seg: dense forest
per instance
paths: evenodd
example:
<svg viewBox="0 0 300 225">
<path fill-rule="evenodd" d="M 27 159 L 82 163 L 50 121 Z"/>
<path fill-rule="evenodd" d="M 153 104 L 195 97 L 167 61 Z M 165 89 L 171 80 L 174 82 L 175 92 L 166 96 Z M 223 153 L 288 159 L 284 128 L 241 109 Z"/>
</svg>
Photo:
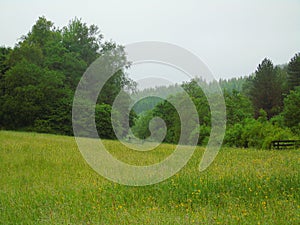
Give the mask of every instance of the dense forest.
<svg viewBox="0 0 300 225">
<path fill-rule="evenodd" d="M 270 59 L 265 58 L 258 66 L 255 72 L 249 76 L 216 81 L 211 83 L 207 83 L 200 79 L 195 79 L 190 82 L 183 83 L 181 86 L 184 91 L 188 93 L 197 109 L 201 126 L 195 129 L 192 135 L 199 134 L 198 144 L 203 145 L 207 143 L 210 133 L 211 126 L 210 113 L 210 109 L 205 95 L 200 87 L 204 85 L 213 92 L 217 84 L 222 88 L 226 106 L 227 124 L 224 144 L 228 146 L 241 147 L 269 148 L 271 141 L 279 139 L 298 139 L 300 134 L 300 55 L 298 52 L 286 65 L 275 66 Z M 164 141 L 170 143 L 177 143 L 180 133 L 180 127 L 178 115 L 168 100 L 176 101 L 180 101 L 183 92 L 178 91 L 179 93 L 170 95 L 167 100 L 160 99 L 156 98 L 157 105 L 153 106 L 153 97 L 146 98 L 137 103 L 135 107 L 137 110 L 138 117 L 133 128 L 134 134 L 140 138 L 150 136 L 150 132 L 147 125 L 153 118 L 158 116 L 164 119 L 168 128 Z M 156 92 L 164 92 L 169 89 L 174 90 L 176 86 L 158 87 L 155 89 L 148 89 L 140 91 L 140 96 L 146 96 Z M 146 111 L 141 113 L 142 106 Z"/>
<path fill-rule="evenodd" d="M 4 129 L 28 131 L 42 132 L 59 134 L 72 135 L 72 105 L 74 93 L 80 78 L 91 63 L 107 51 L 114 49 L 116 54 L 124 54 L 122 47 L 112 42 L 103 42 L 103 36 L 96 25 L 87 26 L 87 24 L 76 18 L 70 21 L 68 25 L 60 29 L 55 27 L 53 23 L 44 17 L 40 17 L 27 35 L 22 36 L 20 40 L 13 49 L 4 47 L 0 47 L 0 103 L 1 107 L 0 112 L 0 128 Z M 122 70 L 116 73 L 105 85 L 99 96 L 96 107 L 96 122 L 99 126 L 99 136 L 106 138 L 114 138 L 113 130 L 110 125 L 110 120 L 111 106 L 115 97 L 122 88 L 134 89 L 135 83 L 128 78 Z"/>
<path fill-rule="evenodd" d="M 267 57 L 260 62 L 253 74 L 244 77 L 207 83 L 199 78 L 180 84 L 168 87 L 159 87 L 137 91 L 135 82 L 131 80 L 125 72 L 125 68 L 119 71 L 106 83 L 99 96 L 95 110 L 95 117 L 98 133 L 101 138 L 116 139 L 111 122 L 112 106 L 115 98 L 121 90 L 128 90 L 134 100 L 138 96 L 146 96 L 143 100 L 137 102 L 128 115 L 133 132 L 138 138 L 145 138 L 150 136 L 149 123 L 154 117 L 160 117 L 166 122 L 167 130 L 164 142 L 171 143 L 177 143 L 180 135 L 180 121 L 177 113 L 170 101 L 180 101 L 184 90 L 192 100 L 197 110 L 201 126 L 195 128 L 191 135 L 199 135 L 198 144 L 203 145 L 207 143 L 211 127 L 210 109 L 205 95 L 199 85 L 199 81 L 213 91 L 217 83 L 223 90 L 226 105 L 227 121 L 227 126 L 224 144 L 229 146 L 244 147 L 267 148 L 273 139 L 294 139 L 300 136 L 300 56 L 298 52 L 286 65 L 276 66 Z M 89 26 L 77 18 L 71 20 L 64 28 L 58 28 L 44 17 L 40 17 L 32 28 L 13 48 L 5 47 L 0 47 L 0 129 L 42 132 L 68 135 L 72 135 L 72 105 L 74 93 L 81 76 L 92 62 L 106 52 L 114 49 L 117 54 L 124 55 L 123 47 L 113 42 L 105 42 L 97 26 L 93 25 Z M 151 97 L 152 93 L 161 93 L 166 99 Z M 128 135 L 125 131 L 122 136 Z"/>
</svg>

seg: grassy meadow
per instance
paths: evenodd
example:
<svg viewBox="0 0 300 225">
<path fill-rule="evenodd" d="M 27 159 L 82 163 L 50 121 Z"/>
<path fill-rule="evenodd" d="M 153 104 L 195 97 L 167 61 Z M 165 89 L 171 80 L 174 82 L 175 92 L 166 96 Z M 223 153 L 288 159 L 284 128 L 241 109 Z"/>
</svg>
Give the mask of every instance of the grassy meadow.
<svg viewBox="0 0 300 225">
<path fill-rule="evenodd" d="M 78 149 L 74 137 L 69 137 L 43 134 L 0 131 L 0 224 L 151 224 L 280 224 L 300 224 L 300 150 L 286 150 L 282 151 L 270 150 L 241 149 L 225 148 L 221 150 L 213 164 L 205 171 L 200 174 L 198 167 L 204 148 L 199 147 L 189 162 L 179 173 L 167 180 L 155 185 L 140 187 L 125 186 L 110 182 L 93 171 L 83 159 Z M 174 146 L 164 144 L 151 152 L 136 152 L 126 149 L 118 141 L 105 141 L 107 148 L 119 159 L 132 164 L 143 165 L 154 163 L 163 159 L 174 150 Z"/>
</svg>

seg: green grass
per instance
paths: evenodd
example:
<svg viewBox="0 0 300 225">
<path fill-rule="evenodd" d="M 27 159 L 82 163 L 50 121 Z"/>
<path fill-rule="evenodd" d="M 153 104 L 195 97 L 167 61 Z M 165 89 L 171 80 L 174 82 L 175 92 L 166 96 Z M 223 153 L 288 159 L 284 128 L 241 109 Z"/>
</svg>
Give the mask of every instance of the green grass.
<svg viewBox="0 0 300 225">
<path fill-rule="evenodd" d="M 91 169 L 83 159 L 76 145 L 74 138 L 69 137 L 41 134 L 0 131 L 0 224 L 175 224 L 300 224 L 300 150 L 273 151 L 248 149 L 248 150 L 227 148 L 221 150 L 213 164 L 206 171 L 199 173 L 198 167 L 204 148 L 198 148 L 186 167 L 173 177 L 161 183 L 143 187 L 131 187 L 112 183 L 99 175 Z M 127 150 L 117 141 L 105 141 L 106 145 L 116 157 L 132 164 L 150 164 L 161 160 L 172 152 L 174 145 L 162 145 L 153 152 L 135 152 Z"/>
</svg>

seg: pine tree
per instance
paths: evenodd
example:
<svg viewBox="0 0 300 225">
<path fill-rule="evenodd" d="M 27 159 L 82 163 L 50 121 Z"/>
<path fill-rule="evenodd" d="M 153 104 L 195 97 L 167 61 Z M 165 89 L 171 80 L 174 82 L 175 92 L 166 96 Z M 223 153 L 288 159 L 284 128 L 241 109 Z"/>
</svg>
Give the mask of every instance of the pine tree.
<svg viewBox="0 0 300 225">
<path fill-rule="evenodd" d="M 259 117 L 259 111 L 262 109 L 267 112 L 268 119 L 279 113 L 281 109 L 283 104 L 282 93 L 282 89 L 278 75 L 279 68 L 273 66 L 271 60 L 265 58 L 262 62 L 258 67 L 255 73 L 253 80 L 251 81 L 250 96 L 254 107 L 255 113 L 255 117 Z"/>
<path fill-rule="evenodd" d="M 289 90 L 292 90 L 296 88 L 294 87 L 300 86 L 300 53 L 297 53 L 290 61 L 288 65 L 288 84 Z"/>
</svg>

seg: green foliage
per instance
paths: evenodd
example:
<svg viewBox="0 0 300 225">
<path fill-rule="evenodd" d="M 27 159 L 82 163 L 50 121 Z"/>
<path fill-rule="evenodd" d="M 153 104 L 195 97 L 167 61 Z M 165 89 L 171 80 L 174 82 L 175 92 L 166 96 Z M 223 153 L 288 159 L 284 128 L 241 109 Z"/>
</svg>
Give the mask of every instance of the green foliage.
<svg viewBox="0 0 300 225">
<path fill-rule="evenodd" d="M 300 87 L 298 87 L 294 89 L 296 90 L 292 90 L 288 96 L 284 99 L 284 109 L 282 114 L 284 118 L 285 125 L 291 128 L 295 131 L 299 131 L 300 127 Z"/>
<path fill-rule="evenodd" d="M 177 94 L 171 95 L 164 101 L 159 103 L 151 110 L 146 113 L 141 115 L 137 120 L 133 129 L 136 136 L 140 138 L 144 138 L 150 136 L 149 125 L 149 121 L 155 117 L 161 118 L 165 123 L 167 128 L 167 132 L 163 142 L 170 143 L 178 143 L 180 137 L 185 140 L 189 142 L 194 138 L 198 138 L 198 144 L 205 144 L 209 135 L 210 127 L 210 116 L 208 103 L 206 97 L 201 89 L 198 84 L 196 80 L 192 80 L 191 82 L 187 82 L 182 85 L 183 90 L 185 90 L 195 107 L 197 111 L 198 115 L 191 115 L 189 110 L 184 108 L 188 107 L 187 101 L 188 101 L 187 97 L 184 93 L 175 87 L 171 91 L 173 90 L 177 92 Z M 183 113 L 180 118 L 176 109 L 172 104 L 172 102 L 176 102 L 180 108 L 185 109 Z M 186 133 L 181 130 L 182 127 L 181 120 L 185 123 L 184 125 L 191 128 L 191 132 Z M 194 120 L 197 116 L 200 123 L 200 127 L 196 127 Z M 159 89 L 164 90 L 166 89 L 157 88 Z"/>
<path fill-rule="evenodd" d="M 26 61 L 29 63 L 34 64 L 38 66 L 43 66 L 44 58 L 44 56 L 41 47 L 38 45 L 31 44 L 25 41 L 21 43 L 20 42 L 18 47 L 17 45 L 13 50 L 9 56 L 8 61 L 9 66 L 12 67 L 19 63 L 20 62 L 25 60 Z"/>
<path fill-rule="evenodd" d="M 166 87 L 158 87 L 137 91 L 137 84 L 129 78 L 125 71 L 130 66 L 123 47 L 111 41 L 102 43 L 103 37 L 96 25 L 89 26 L 80 19 L 76 18 L 60 29 L 55 27 L 53 23 L 44 17 L 40 17 L 27 34 L 23 36 L 13 49 L 0 46 L 0 128 L 72 135 L 72 107 L 74 92 L 82 75 L 91 63 L 109 51 L 110 59 L 109 63 L 117 71 L 107 82 L 99 81 L 94 84 L 104 85 L 98 97 L 95 113 L 95 117 L 98 134 L 103 138 L 110 139 L 116 139 L 115 132 L 124 139 L 128 134 L 124 126 L 128 122 L 136 136 L 143 139 L 150 136 L 149 123 L 154 117 L 160 117 L 165 123 L 167 127 L 166 135 L 164 142 L 177 144 L 182 134 L 187 143 L 194 138 L 198 138 L 198 145 L 206 144 L 210 134 L 211 124 L 210 108 L 206 96 L 200 86 L 213 98 L 216 90 L 221 86 L 224 93 L 227 115 L 227 123 L 226 144 L 232 146 L 266 148 L 273 139 L 294 137 L 289 128 L 295 133 L 300 134 L 300 108 L 299 69 L 300 56 L 298 52 L 290 61 L 288 65 L 274 66 L 270 59 L 264 59 L 259 65 L 255 73 L 248 77 L 215 81 L 208 83 L 199 77 L 184 83 L 180 86 L 177 84 Z M 198 115 L 189 115 L 185 95 L 184 90 L 194 105 Z M 84 125 L 90 119 L 93 112 L 86 112 L 82 106 L 81 120 L 78 125 Z M 187 111 L 180 117 L 171 102 L 175 102 Z M 128 92 L 134 100 L 149 96 L 136 103 L 131 111 L 127 110 L 131 103 Z M 125 93 L 117 105 L 116 110 L 111 109 L 115 99 L 121 93 Z M 96 136 L 92 131 L 93 124 L 87 124 L 88 129 L 83 136 Z M 190 128 L 190 133 L 182 132 L 182 121 Z M 115 131 L 112 128 L 111 116 L 115 116 Z M 107 64 L 98 66 L 105 72 Z M 196 126 L 196 119 L 200 121 L 200 127 Z M 86 101 L 81 101 L 83 106 L 90 103 Z M 152 97 L 157 95 L 163 98 Z"/>
<path fill-rule="evenodd" d="M 163 99 L 154 96 L 150 96 L 145 98 L 144 98 L 139 101 L 133 106 L 133 110 L 138 114 L 140 114 L 146 111 L 152 110 L 155 106 L 163 101 Z"/>
<path fill-rule="evenodd" d="M 230 93 L 234 91 L 239 92 L 241 92 L 246 81 L 246 78 L 244 77 L 240 77 L 236 78 L 232 78 L 227 80 L 228 79 L 220 79 L 218 83 L 223 90 Z"/>
<path fill-rule="evenodd" d="M 249 94 L 253 104 L 256 118 L 258 117 L 259 111 L 261 109 L 265 110 L 267 114 L 268 119 L 280 113 L 283 103 L 283 89 L 281 85 L 279 73 L 280 69 L 279 67 L 274 67 L 272 62 L 268 59 L 264 59 L 257 69 L 255 75 L 251 81 L 251 84 Z"/>
<path fill-rule="evenodd" d="M 281 140 L 292 139 L 296 138 L 294 134 L 287 128 L 282 128 L 276 125 L 274 125 L 270 122 L 263 119 L 266 115 L 262 115 L 259 120 L 252 119 L 246 119 L 240 123 L 235 124 L 227 129 L 224 141 L 226 145 L 231 146 L 248 148 L 248 147 L 260 149 L 266 149 L 270 148 L 271 141 L 276 140 Z"/>
<path fill-rule="evenodd" d="M 42 48 L 46 45 L 46 43 L 54 39 L 56 35 L 56 30 L 54 26 L 53 22 L 52 22 L 48 20 L 43 16 L 44 17 L 39 17 L 39 18 L 33 26 L 31 31 L 26 35 L 28 36 L 23 37 L 24 42 L 22 43 L 18 43 L 21 45 L 25 42 L 26 43 L 30 44 L 28 45 L 33 45 L 38 46 Z"/>
<path fill-rule="evenodd" d="M 243 94 L 235 90 L 231 92 L 226 92 L 224 93 L 226 105 L 227 117 L 227 129 L 225 139 L 225 144 L 229 146 L 261 148 L 269 148 L 271 141 L 278 139 L 289 139 L 296 138 L 294 134 L 287 128 L 283 124 L 283 118 L 280 114 L 272 118 L 270 122 L 268 120 L 268 115 L 266 111 L 260 108 L 256 121 L 253 117 L 253 108 L 250 99 Z M 168 130 L 164 141 L 170 143 L 177 143 L 179 138 L 180 130 L 181 126 L 179 117 L 176 111 L 172 106 L 169 101 L 165 101 L 160 103 L 151 111 L 139 117 L 134 128 L 136 136 L 143 138 L 148 137 L 150 134 L 148 127 L 151 119 L 157 116 L 163 119 L 167 126 Z M 183 84 L 183 88 L 189 95 L 197 109 L 200 122 L 200 127 L 195 128 L 189 137 L 198 137 L 198 144 L 201 145 L 206 144 L 210 133 L 210 112 L 207 100 L 203 92 L 196 82 L 197 81 L 192 81 Z M 182 94 L 179 94 L 169 97 L 169 99 L 180 103 Z M 300 108 L 297 104 L 291 103 L 294 107 L 295 110 Z M 299 121 L 297 117 L 295 117 L 295 121 Z M 296 99 L 294 101 L 300 102 L 300 100 Z"/>
<path fill-rule="evenodd" d="M 176 110 L 172 104 L 167 100 L 163 101 L 165 102 L 159 104 L 154 108 L 153 113 L 153 117 L 158 117 L 164 120 L 165 123 L 167 128 L 167 133 L 165 138 L 164 141 L 168 143 L 178 143 L 180 135 L 181 135 L 181 127 L 180 118 L 177 111 Z M 175 99 L 173 98 L 179 97 L 180 94 L 173 96 L 169 97 Z"/>
<path fill-rule="evenodd" d="M 62 41 L 63 45 L 68 51 L 77 53 L 81 59 L 83 59 L 86 63 L 88 65 L 94 61 L 98 56 L 101 45 L 101 41 L 103 37 L 100 33 L 99 29 L 96 25 L 92 25 L 88 27 L 87 24 L 82 22 L 81 19 L 75 18 L 69 22 L 69 24 L 62 29 L 62 34 L 63 38 Z"/>
<path fill-rule="evenodd" d="M 282 113 L 278 115 L 277 115 L 270 119 L 270 121 L 272 124 L 282 128 L 286 127 L 285 126 L 284 118 L 282 114 Z"/>
<path fill-rule="evenodd" d="M 226 107 L 227 122 L 227 126 L 231 126 L 242 121 L 247 118 L 252 118 L 253 116 L 253 109 L 251 101 L 244 95 L 239 92 L 233 89 L 232 93 L 224 92 Z"/>
<path fill-rule="evenodd" d="M 298 86 L 300 86 L 300 53 L 297 53 L 290 61 L 288 65 L 288 88 L 291 90 Z"/>
<path fill-rule="evenodd" d="M 206 97 L 203 91 L 199 85 L 198 80 L 192 80 L 191 82 L 187 82 L 182 84 L 182 88 L 184 89 L 191 99 L 197 110 L 199 119 L 200 125 L 210 126 L 210 110 L 208 102 Z"/>
<path fill-rule="evenodd" d="M 79 19 L 71 20 L 69 24 L 61 29 L 55 28 L 53 23 L 44 17 L 40 17 L 33 26 L 31 30 L 27 35 L 23 36 L 20 42 L 12 49 L 1 47 L 0 52 L 0 102 L 1 106 L 0 111 L 0 127 L 6 129 L 29 130 L 41 132 L 66 134 L 71 136 L 72 132 L 72 126 L 71 117 L 73 96 L 79 80 L 86 69 L 100 54 L 104 54 L 106 50 L 113 50 L 118 57 L 115 57 L 115 64 L 119 63 L 118 59 L 123 62 L 126 58 L 122 47 L 111 43 L 101 43 L 102 37 L 97 26 L 94 25 L 88 26 Z M 99 131 L 104 138 L 113 138 L 110 124 L 110 107 L 102 105 L 102 103 L 112 105 L 114 99 L 120 90 L 127 87 L 134 88 L 134 83 L 125 75 L 121 68 L 106 85 L 104 93 L 101 93 L 96 112 L 97 122 L 103 128 Z"/>
<path fill-rule="evenodd" d="M 2 108 L 3 116 L 3 125 L 11 129 L 22 128 L 33 125 L 36 119 L 44 119 L 46 115 L 50 114 L 52 110 L 55 110 L 57 99 L 64 96 L 64 91 L 62 88 L 64 76 L 61 73 L 42 68 L 34 64 L 30 64 L 24 60 L 22 60 L 6 73 L 4 78 L 5 90 L 5 94 L 2 98 L 4 107 Z"/>
<path fill-rule="evenodd" d="M 0 106 L 2 107 L 4 103 L 3 96 L 5 92 L 4 78 L 4 74 L 5 74 L 8 69 L 9 71 L 9 66 L 7 62 L 8 57 L 11 51 L 11 49 L 9 48 L 3 47 L 1 45 L 0 50 Z M 0 110 L 0 129 L 3 128 L 3 122 L 1 122 L 1 120 L 3 113 L 1 109 Z"/>
<path fill-rule="evenodd" d="M 259 116 L 257 120 L 259 122 L 263 123 L 267 122 L 267 112 L 265 110 L 261 109 L 259 111 Z"/>
<path fill-rule="evenodd" d="M 153 118 L 152 111 L 148 111 L 141 114 L 137 117 L 134 123 L 134 126 L 132 127 L 132 131 L 134 135 L 140 139 L 144 139 L 150 136 L 151 134 L 149 128 L 149 124 L 152 118 Z"/>
<path fill-rule="evenodd" d="M 198 137 L 198 141 L 197 144 L 200 145 L 206 145 L 208 143 L 208 139 L 210 135 L 211 128 L 209 126 L 203 125 L 199 125 L 201 126 L 197 127 L 191 132 L 190 137 L 191 139 L 196 137 L 197 139 Z"/>
<path fill-rule="evenodd" d="M 106 104 L 102 103 L 104 104 L 97 104 L 95 110 L 95 121 L 99 137 L 101 138 L 108 139 L 115 139 L 115 134 L 112 126 L 111 119 L 111 113 L 112 109 L 110 105 Z"/>
<path fill-rule="evenodd" d="M 12 49 L 8 47 L 9 48 L 7 48 L 3 46 L 1 47 L 0 48 L 0 80 L 2 77 L 9 68 L 8 62 L 7 62 L 9 54 L 11 53 Z"/>
<path fill-rule="evenodd" d="M 175 85 L 164 86 L 160 86 L 153 88 L 148 88 L 141 90 L 137 90 L 131 94 L 131 99 L 132 97 L 133 101 L 137 101 L 135 105 L 133 107 L 134 111 L 138 114 L 140 114 L 146 111 L 151 110 L 158 104 L 163 102 L 163 99 L 165 99 L 171 95 L 174 95 L 180 92 L 182 92 L 182 88 L 177 84 L 173 84 Z"/>
</svg>

